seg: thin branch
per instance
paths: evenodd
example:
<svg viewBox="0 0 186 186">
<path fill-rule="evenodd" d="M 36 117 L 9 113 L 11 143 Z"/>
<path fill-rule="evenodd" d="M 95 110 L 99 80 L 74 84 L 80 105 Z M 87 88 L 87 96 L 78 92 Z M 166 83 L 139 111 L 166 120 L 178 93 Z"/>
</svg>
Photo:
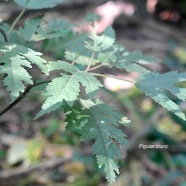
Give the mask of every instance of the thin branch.
<svg viewBox="0 0 186 186">
<path fill-rule="evenodd" d="M 88 65 L 85 71 L 88 72 L 92 64 L 93 58 L 94 60 L 95 52 L 93 52 L 92 56 Z"/>
<path fill-rule="evenodd" d="M 7 33 L 7 35 L 11 32 L 17 23 L 25 12 L 26 10 L 27 9 L 23 9 L 13 23 Z"/>
<path fill-rule="evenodd" d="M 102 67 L 106 65 L 103 64 L 100 64 L 91 68 L 90 67 L 88 71 L 92 71 Z"/>
<path fill-rule="evenodd" d="M 0 28 L 0 31 L 3 36 L 6 43 L 8 43 L 8 40 L 5 32 L 3 32 L 5 31 Z"/>
<path fill-rule="evenodd" d="M 5 113 L 11 109 L 16 105 L 29 93 L 31 89 L 42 84 L 48 83 L 51 81 L 42 81 L 44 82 L 39 82 L 32 85 L 28 85 L 23 93 L 22 93 L 11 103 L 0 112 L 0 116 L 1 116 Z"/>
<path fill-rule="evenodd" d="M 112 75 L 108 75 L 102 74 L 92 73 L 93 75 L 103 77 L 107 77 L 120 80 L 124 81 L 135 84 L 136 82 L 131 80 L 120 78 Z"/>
</svg>

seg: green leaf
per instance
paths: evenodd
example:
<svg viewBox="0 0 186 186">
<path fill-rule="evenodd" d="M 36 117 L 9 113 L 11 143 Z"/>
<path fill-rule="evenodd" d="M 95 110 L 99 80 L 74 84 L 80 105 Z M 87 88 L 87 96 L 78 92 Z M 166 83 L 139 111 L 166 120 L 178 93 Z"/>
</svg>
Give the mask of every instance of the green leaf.
<svg viewBox="0 0 186 186">
<path fill-rule="evenodd" d="M 89 109 L 80 110 L 75 119 L 75 113 L 71 113 L 71 119 L 67 119 L 68 124 L 67 125 L 67 129 L 77 127 L 82 126 L 81 132 L 82 136 L 80 137 L 84 140 L 95 140 L 95 143 L 93 145 L 93 150 L 96 155 L 99 167 L 103 167 L 106 174 L 106 178 L 110 183 L 114 182 L 117 174 L 119 174 L 119 169 L 116 160 L 117 159 L 122 157 L 121 147 L 127 144 L 124 133 L 120 130 L 115 127 L 119 122 L 122 118 L 121 114 L 117 112 L 107 105 L 103 104 L 102 102 L 96 101 L 94 106 L 89 107 Z"/>
<path fill-rule="evenodd" d="M 20 6 L 24 7 L 22 8 L 31 9 L 41 9 L 48 8 L 52 8 L 65 1 L 63 0 L 43 0 L 45 1 L 39 0 L 40 1 L 36 0 L 14 0 L 16 4 L 17 3 Z"/>
<path fill-rule="evenodd" d="M 41 26 L 42 21 L 42 17 L 40 16 L 37 17 L 32 19 L 27 19 L 24 24 L 24 28 L 19 28 L 19 32 L 18 33 L 23 39 L 27 41 L 31 41 L 34 40 L 35 36 L 39 33 L 41 36 L 41 31 L 43 34 L 43 29 L 42 31 L 40 24 Z"/>
<path fill-rule="evenodd" d="M 76 100 L 78 95 L 80 91 L 80 84 L 82 84 L 85 88 L 87 94 L 92 93 L 97 90 L 102 86 L 100 82 L 92 75 L 90 73 L 79 71 L 78 71 L 70 75 L 64 75 L 60 77 L 53 79 L 51 83 L 49 83 L 44 94 L 47 98 L 45 102 L 42 106 L 42 110 L 36 117 L 37 118 L 41 113 L 47 113 L 50 111 L 55 110 L 62 106 L 63 105 L 63 101 L 65 101 L 71 105 Z"/>
<path fill-rule="evenodd" d="M 72 32 L 72 27 L 67 21 L 60 19 L 50 20 L 47 24 L 43 22 L 42 21 L 42 17 L 40 16 L 33 19 L 27 19 L 24 25 L 24 28 L 20 28 L 18 33 L 24 40 L 29 41 L 38 41 L 46 39 L 57 38 L 66 36 L 70 33 Z"/>
<path fill-rule="evenodd" d="M 174 95 L 176 97 L 181 100 L 185 101 L 186 99 L 186 88 L 181 88 L 177 86 L 176 87 L 176 83 L 186 81 L 186 73 L 169 72 L 169 73 L 162 74 L 154 73 L 150 73 L 142 75 L 141 79 L 136 83 L 137 88 L 138 88 L 143 92 L 165 108 L 172 112 L 184 120 L 186 120 L 184 113 L 183 113 L 179 107 L 171 98 L 170 94 Z"/>
<path fill-rule="evenodd" d="M 48 75 L 48 71 L 46 65 L 45 66 L 46 61 L 43 58 L 39 57 L 43 54 L 36 52 L 30 49 L 23 46 L 14 44 L 10 45 L 1 42 L 0 47 L 0 51 L 4 54 L 0 57 L 0 61 L 3 63 L 0 67 L 0 73 L 2 74 L 6 74 L 6 76 L 3 81 L 5 86 L 6 86 L 8 91 L 10 91 L 11 99 L 14 100 L 20 95 L 20 92 L 24 92 L 25 86 L 24 87 L 24 82 L 29 84 L 33 83 L 31 79 L 31 77 L 25 68 L 32 68 L 31 64 L 35 64 L 40 68 L 42 72 Z"/>
<path fill-rule="evenodd" d="M 117 44 L 112 45 L 114 46 L 110 46 L 110 48 L 105 51 L 98 51 L 97 54 L 97 59 L 96 58 L 93 60 L 97 60 L 97 64 L 98 63 L 102 63 L 106 66 L 112 66 L 116 67 L 120 69 L 124 69 L 129 72 L 148 73 L 150 72 L 144 65 L 152 63 L 159 62 L 159 60 L 151 56 L 140 53 L 142 52 L 136 51 L 130 52 L 123 47 Z"/>
<path fill-rule="evenodd" d="M 145 55 L 138 51 L 128 52 L 130 51 L 124 50 L 124 52 L 122 54 L 120 59 L 116 65 L 115 65 L 116 67 L 121 69 L 122 68 L 129 72 L 132 72 L 147 73 L 151 71 L 149 70 L 143 66 L 142 65 L 148 64 L 154 62 L 159 62 L 159 60 L 151 56 Z"/>
<path fill-rule="evenodd" d="M 90 50 L 96 52 L 98 52 L 106 50 L 112 46 L 114 44 L 115 40 L 115 35 L 114 31 L 111 27 L 107 27 L 107 28 L 101 36 L 98 35 L 94 32 L 90 34 L 89 34 L 88 38 L 89 36 L 89 41 L 86 41 L 85 43 L 85 47 Z"/>
</svg>

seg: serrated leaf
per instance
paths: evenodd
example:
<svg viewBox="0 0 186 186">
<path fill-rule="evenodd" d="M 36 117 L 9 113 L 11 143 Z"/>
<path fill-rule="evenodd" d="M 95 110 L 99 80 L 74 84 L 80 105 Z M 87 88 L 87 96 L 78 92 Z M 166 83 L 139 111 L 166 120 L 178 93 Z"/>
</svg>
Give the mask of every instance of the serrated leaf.
<svg viewBox="0 0 186 186">
<path fill-rule="evenodd" d="M 14 0 L 18 5 L 27 9 L 39 9 L 52 8 L 56 6 L 60 3 L 64 2 L 66 0 L 43 0 L 45 1 L 41 0 L 40 1 L 36 0 Z"/>
<path fill-rule="evenodd" d="M 113 55 L 114 55 L 116 60 L 111 62 L 110 64 L 120 69 L 124 69 L 129 72 L 147 73 L 151 72 L 148 69 L 142 65 L 147 64 L 148 64 L 156 62 L 159 62 L 159 60 L 151 56 L 140 53 L 142 52 L 136 51 L 131 52 L 127 50 L 121 46 L 117 45 L 116 44 L 113 48 Z"/>
<path fill-rule="evenodd" d="M 24 82 L 29 83 L 27 84 L 32 84 L 31 76 L 28 73 L 24 68 L 25 67 L 31 68 L 31 67 L 28 61 L 21 58 L 23 57 L 19 56 L 14 56 L 13 53 L 14 51 L 10 52 L 12 53 L 6 53 L 1 59 L 1 60 L 6 63 L 4 65 L 0 67 L 0 73 L 6 74 L 8 75 L 4 78 L 3 82 L 7 89 L 10 93 L 12 101 L 13 100 L 14 100 L 19 96 L 20 92 L 24 92 L 25 87 L 23 83 Z"/>
<path fill-rule="evenodd" d="M 22 36 L 21 37 L 25 40 L 28 41 L 35 40 L 33 39 L 36 34 L 38 33 L 42 34 L 40 33 L 44 31 L 40 28 L 40 26 L 42 21 L 42 17 L 40 16 L 37 17 L 32 19 L 30 19 L 26 20 L 24 24 L 24 28 L 19 28 L 19 30 L 18 34 Z"/>
<path fill-rule="evenodd" d="M 102 86 L 100 82 L 92 75 L 90 73 L 79 71 L 78 71 L 70 75 L 64 75 L 60 77 L 53 79 L 51 83 L 49 83 L 44 94 L 47 98 L 45 102 L 42 106 L 42 114 L 51 110 L 55 110 L 62 106 L 64 100 L 65 101 L 71 104 L 76 100 L 78 95 L 80 91 L 79 85 L 82 84 L 85 88 L 87 94 L 91 93 L 97 90 Z M 37 114 L 36 119 L 38 116 Z"/>
<path fill-rule="evenodd" d="M 137 51 L 131 52 L 127 50 L 121 46 L 117 44 L 115 44 L 108 49 L 109 50 L 99 52 L 97 56 L 98 61 L 99 63 L 103 63 L 105 65 L 112 66 L 116 67 L 120 69 L 124 69 L 129 72 L 147 73 L 151 71 L 144 66 L 145 64 L 149 64 L 155 62 L 159 62 L 159 60 L 151 56 L 140 53 L 142 52 Z"/>
<path fill-rule="evenodd" d="M 186 88 L 181 88 L 177 86 L 176 87 L 176 83 L 186 81 L 186 73 L 169 72 L 169 73 L 160 74 L 156 73 L 152 73 L 144 74 L 141 78 L 136 84 L 137 88 L 138 88 L 143 92 L 165 108 L 172 112 L 184 120 L 186 120 L 185 116 L 184 114 L 176 103 L 171 98 L 169 94 L 171 94 L 181 100 L 186 100 Z"/>
<path fill-rule="evenodd" d="M 127 145 L 127 141 L 126 141 L 124 133 L 120 130 L 115 127 L 121 119 L 122 115 L 116 112 L 116 111 L 102 103 L 97 103 L 97 105 L 90 107 L 89 110 L 83 111 L 80 113 L 85 115 L 85 114 L 89 115 L 88 121 L 84 126 L 82 130 L 82 139 L 85 140 L 95 140 L 95 143 L 93 145 L 93 150 L 97 158 L 97 160 L 99 167 L 103 167 L 106 174 L 106 177 L 109 183 L 115 182 L 116 174 L 120 174 L 119 173 L 118 165 L 116 161 L 117 158 L 121 158 L 121 146 L 126 145 Z"/>
<path fill-rule="evenodd" d="M 85 47 L 90 50 L 96 52 L 100 52 L 106 50 L 112 46 L 114 44 L 115 40 L 115 35 L 114 31 L 111 27 L 107 27 L 103 34 L 100 36 L 95 33 L 96 32 L 90 33 L 88 37 L 89 37 L 90 41 L 86 41 L 85 43 Z"/>
<path fill-rule="evenodd" d="M 115 181 L 116 174 L 119 174 L 119 168 L 117 162 L 117 160 L 122 158 L 122 154 L 121 150 L 123 145 L 128 145 L 127 141 L 123 132 L 115 127 L 119 124 L 123 117 L 123 116 L 112 108 L 106 105 L 98 100 L 94 101 L 91 101 L 91 105 L 87 110 L 84 106 L 81 110 L 81 106 L 76 103 L 72 108 L 68 108 L 66 111 L 68 114 L 68 110 L 72 110 L 66 117 L 67 126 L 66 129 L 69 130 L 80 129 L 81 137 L 84 140 L 95 140 L 93 147 L 93 152 L 95 153 L 99 167 L 103 167 L 107 179 L 110 184 Z"/>
<path fill-rule="evenodd" d="M 25 21 L 24 28 L 20 28 L 18 33 L 24 40 L 29 41 L 40 41 L 46 39 L 57 38 L 66 36 L 72 31 L 72 27 L 71 26 L 67 21 L 59 19 L 51 20 L 47 23 L 42 22 L 42 17 L 40 16 L 33 19 L 29 19 Z"/>
<path fill-rule="evenodd" d="M 35 120 L 46 114 L 61 108 L 63 107 L 63 102 L 58 102 L 60 103 L 53 104 L 52 107 L 50 107 L 46 109 L 40 111 L 34 118 L 34 120 Z"/>
<path fill-rule="evenodd" d="M 78 64 L 84 65 L 88 65 L 90 62 L 90 60 L 92 60 L 92 64 L 95 64 L 100 62 L 96 59 L 91 59 L 92 57 L 92 51 L 86 49 L 84 45 L 85 40 L 87 40 L 87 36 L 83 35 L 81 36 L 77 36 L 77 38 L 73 40 L 70 44 L 69 42 L 69 46 L 67 46 L 67 48 L 65 52 L 65 57 L 66 59 Z"/>
<path fill-rule="evenodd" d="M 138 62 L 140 64 L 149 64 L 149 62 L 159 62 L 159 59 L 155 58 L 155 57 L 143 54 L 139 51 L 135 51 L 129 52 L 130 51 L 125 51 L 122 56 L 123 56 L 124 60 L 128 62 Z"/>
<path fill-rule="evenodd" d="M 46 66 L 47 61 L 39 56 L 43 55 L 39 52 L 36 52 L 30 49 L 29 50 L 26 54 L 19 54 L 23 56 L 32 63 L 39 67 L 40 69 L 44 74 L 49 75 L 47 65 Z"/>
<path fill-rule="evenodd" d="M 114 160 L 113 159 L 98 155 L 99 156 L 95 156 L 97 157 L 97 161 L 99 166 L 99 168 L 104 167 L 104 171 L 106 174 L 106 178 L 107 180 L 110 184 L 111 186 L 113 182 L 115 182 L 116 177 L 116 173 L 118 174 L 120 173 L 119 170 L 118 166 Z"/>
<path fill-rule="evenodd" d="M 7 75 L 4 79 L 3 81 L 5 86 L 6 86 L 8 91 L 10 91 L 11 99 L 14 100 L 19 96 L 21 92 L 24 92 L 25 87 L 24 82 L 29 84 L 33 83 L 31 79 L 31 77 L 25 68 L 32 68 L 31 63 L 35 64 L 40 68 L 43 73 L 48 74 L 48 71 L 46 65 L 45 66 L 46 61 L 40 57 L 42 54 L 38 52 L 36 52 L 30 49 L 23 46 L 14 44 L 12 45 L 8 45 L 4 43 L 5 44 L 1 43 L 3 44 L 0 44 L 0 51 L 4 54 L 0 57 L 0 61 L 3 63 L 0 67 L 0 72 L 1 74 L 5 74 Z"/>
</svg>

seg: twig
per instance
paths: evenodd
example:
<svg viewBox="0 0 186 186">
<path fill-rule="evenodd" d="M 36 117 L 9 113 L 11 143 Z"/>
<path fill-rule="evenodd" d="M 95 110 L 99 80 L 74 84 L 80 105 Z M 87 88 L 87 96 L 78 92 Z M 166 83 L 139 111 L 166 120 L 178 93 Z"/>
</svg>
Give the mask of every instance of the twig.
<svg viewBox="0 0 186 186">
<path fill-rule="evenodd" d="M 0 112 L 0 116 L 1 116 L 9 110 L 11 109 L 18 103 L 28 94 L 31 89 L 42 84 L 48 83 L 51 81 L 42 81 L 44 82 L 39 82 L 32 85 L 28 85 L 23 93 L 20 94 L 19 97 L 18 97 L 11 103 Z"/>
<path fill-rule="evenodd" d="M 88 71 L 92 71 L 104 66 L 106 66 L 104 64 L 100 64 L 91 68 L 90 67 Z"/>
<path fill-rule="evenodd" d="M 102 74 L 92 73 L 93 75 L 103 77 L 107 77 L 120 80 L 124 81 L 135 84 L 136 82 L 131 80 L 120 78 L 112 75 L 108 75 Z"/>
<path fill-rule="evenodd" d="M 4 31 L 4 29 L 3 31 L 0 27 L 0 31 L 3 36 L 6 43 L 8 43 L 8 40 L 6 35 Z"/>
<path fill-rule="evenodd" d="M 12 31 L 15 26 L 22 16 L 26 10 L 27 9 L 23 9 L 13 23 L 7 33 L 8 34 Z"/>
<path fill-rule="evenodd" d="M 60 166 L 65 164 L 66 163 L 70 162 L 70 159 L 59 158 L 55 158 L 55 159 L 48 160 L 38 165 L 30 167 L 24 168 L 17 168 L 10 170 L 1 171 L 0 174 L 0 183 L 6 183 L 10 181 L 11 182 L 15 182 L 15 179 L 22 178 L 24 176 L 26 176 L 36 171 L 47 170 L 51 169 L 55 169 Z"/>
</svg>

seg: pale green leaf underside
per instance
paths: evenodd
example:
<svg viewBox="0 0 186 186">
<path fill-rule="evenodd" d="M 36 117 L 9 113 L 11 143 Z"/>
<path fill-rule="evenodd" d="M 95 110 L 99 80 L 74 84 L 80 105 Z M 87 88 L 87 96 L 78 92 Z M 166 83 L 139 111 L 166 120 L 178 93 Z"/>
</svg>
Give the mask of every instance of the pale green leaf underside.
<svg viewBox="0 0 186 186">
<path fill-rule="evenodd" d="M 83 109 L 89 109 L 91 107 L 97 105 L 90 99 L 86 100 L 84 99 L 80 99 L 80 102 L 83 107 Z"/>
<path fill-rule="evenodd" d="M 65 1 L 66 0 L 14 0 L 15 2 L 16 3 L 21 6 L 27 9 L 37 9 L 52 8 L 56 6 L 56 5 Z"/>
<path fill-rule="evenodd" d="M 51 83 L 49 83 L 44 94 L 47 98 L 43 105 L 42 106 L 42 113 L 49 110 L 55 110 L 62 106 L 62 102 L 65 101 L 72 104 L 77 98 L 78 95 L 80 91 L 80 84 L 82 84 L 85 88 L 87 94 L 91 93 L 97 90 L 102 86 L 100 82 L 92 75 L 90 73 L 79 71 L 78 71 L 70 75 L 64 75 L 60 77 L 53 79 Z"/>
<path fill-rule="evenodd" d="M 0 58 L 1 62 L 4 64 L 0 66 L 0 73 L 2 74 L 6 74 L 6 76 L 3 81 L 5 86 L 6 86 L 8 91 L 10 92 L 11 98 L 12 100 L 16 99 L 25 88 L 24 83 L 31 84 L 33 83 L 31 79 L 31 77 L 25 68 L 32 68 L 31 64 L 35 64 L 40 68 L 42 72 L 48 75 L 48 71 L 46 65 L 45 66 L 46 61 L 43 58 L 39 57 L 43 54 L 36 52 L 30 49 L 23 46 L 14 44 L 15 45 L 9 45 L 2 43 L 0 46 L 0 50 L 3 54 Z"/>
<path fill-rule="evenodd" d="M 164 74 L 152 73 L 144 74 L 140 80 L 136 83 L 136 86 L 147 95 L 149 96 L 158 103 L 184 120 L 186 120 L 185 116 L 184 114 L 176 103 L 170 98 L 170 94 L 174 95 L 176 97 L 181 100 L 185 101 L 186 99 L 186 88 L 181 88 L 177 86 L 176 87 L 176 83 L 186 81 L 186 73 L 169 72 Z"/>
<path fill-rule="evenodd" d="M 84 65 L 88 65 L 90 62 L 92 55 L 92 53 L 91 52 L 87 50 L 87 52 L 82 53 L 76 52 L 72 52 L 68 50 L 66 50 L 65 55 L 65 57 L 66 59 L 78 64 Z M 94 65 L 100 62 L 98 60 L 94 58 L 93 60 L 92 58 L 92 64 L 94 64 Z"/>
<path fill-rule="evenodd" d="M 78 71 L 79 69 L 73 65 L 68 63 L 67 62 L 58 60 L 57 62 L 52 61 L 48 63 L 48 64 L 47 66 L 49 71 L 58 70 L 63 70 L 67 72 L 72 73 L 72 74 Z"/>
</svg>

